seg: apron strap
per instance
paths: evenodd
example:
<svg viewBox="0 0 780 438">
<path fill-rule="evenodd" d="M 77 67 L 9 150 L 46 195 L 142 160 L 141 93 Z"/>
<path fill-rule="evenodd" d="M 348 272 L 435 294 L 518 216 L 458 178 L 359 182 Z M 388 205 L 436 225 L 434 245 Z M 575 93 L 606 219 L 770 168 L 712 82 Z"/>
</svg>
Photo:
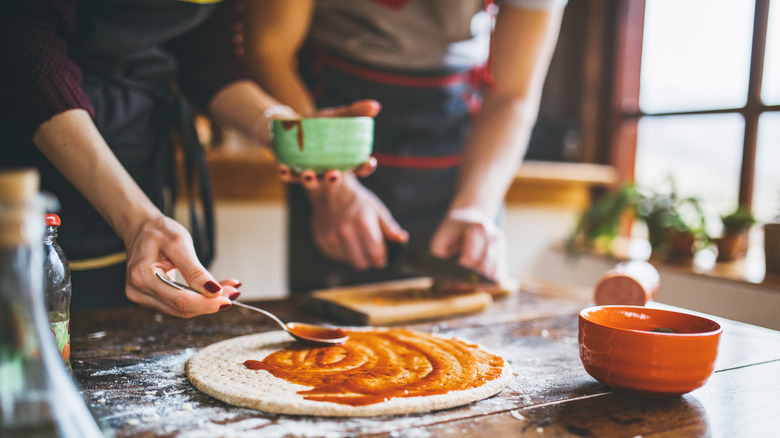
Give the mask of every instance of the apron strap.
<svg viewBox="0 0 780 438">
<path fill-rule="evenodd" d="M 188 198 L 190 226 L 196 253 L 199 259 L 204 266 L 208 267 L 213 260 L 215 251 L 215 235 L 213 199 L 209 172 L 203 147 L 199 139 L 193 122 L 194 116 L 188 103 L 181 94 L 176 96 L 176 108 L 178 116 L 178 125 L 183 153 L 186 189 Z"/>
<path fill-rule="evenodd" d="M 168 113 L 168 123 L 172 122 L 179 135 L 184 161 L 185 181 L 189 207 L 190 230 L 196 254 L 203 265 L 208 268 L 215 256 L 215 234 L 213 198 L 209 172 L 203 147 L 198 137 L 194 122 L 194 115 L 187 100 L 179 93 L 169 88 L 156 86 L 131 78 L 108 74 L 109 80 L 121 86 L 129 87 L 149 94 L 163 104 Z M 170 160 L 168 169 L 161 169 L 169 176 L 166 182 L 171 192 L 171 206 L 165 206 L 165 213 L 173 218 L 175 199 L 178 189 L 178 182 L 175 171 L 175 160 Z"/>
</svg>

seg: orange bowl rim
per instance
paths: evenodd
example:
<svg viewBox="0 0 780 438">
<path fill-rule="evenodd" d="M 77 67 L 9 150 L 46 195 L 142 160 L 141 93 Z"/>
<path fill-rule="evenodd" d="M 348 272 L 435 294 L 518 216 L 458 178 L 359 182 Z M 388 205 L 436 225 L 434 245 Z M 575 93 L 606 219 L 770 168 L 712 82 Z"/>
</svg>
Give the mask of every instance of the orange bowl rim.
<svg viewBox="0 0 780 438">
<path fill-rule="evenodd" d="M 581 310 L 579 314 L 579 318 L 597 326 L 606 328 L 622 332 L 628 332 L 651 336 L 682 337 L 704 337 L 717 335 L 723 332 L 723 328 L 721 324 L 709 318 L 689 313 L 675 311 L 641 306 L 621 305 L 603 305 L 589 307 Z M 603 309 L 620 309 L 659 312 L 669 314 L 677 315 L 688 318 L 695 318 L 713 323 L 716 328 L 712 330 L 704 332 L 686 333 L 677 333 L 655 332 L 644 330 L 619 327 L 612 325 L 606 325 L 595 321 L 589 318 L 589 314 Z"/>
</svg>

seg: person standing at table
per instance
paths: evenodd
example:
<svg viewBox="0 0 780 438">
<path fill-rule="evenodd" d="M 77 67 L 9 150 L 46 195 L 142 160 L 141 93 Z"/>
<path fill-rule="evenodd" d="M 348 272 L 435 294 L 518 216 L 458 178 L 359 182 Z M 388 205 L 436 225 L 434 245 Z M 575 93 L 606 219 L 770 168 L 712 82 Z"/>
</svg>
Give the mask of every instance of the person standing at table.
<svg viewBox="0 0 780 438">
<path fill-rule="evenodd" d="M 544 80 L 556 44 L 565 0 L 450 1 L 446 0 L 279 0 L 245 3 L 245 59 L 255 79 L 276 98 L 306 115 L 319 108 L 367 98 L 378 100 L 383 108 L 376 118 L 374 155 L 378 163 L 377 171 L 361 181 L 351 174 L 335 183 L 324 183 L 304 171 L 302 186 L 288 185 L 289 231 L 289 284 L 293 292 L 340 285 L 400 278 L 400 274 L 387 267 L 386 239 L 404 241 L 408 232 L 410 245 L 427 247 L 433 255 L 446 258 L 456 256 L 459 262 L 500 280 L 507 276 L 506 241 L 498 223 L 506 192 L 523 157 L 537 114 Z"/>
<path fill-rule="evenodd" d="M 238 294 L 239 280 L 229 279 L 218 282 L 205 268 L 213 254 L 213 216 L 204 154 L 194 129 L 187 97 L 218 119 L 261 143 L 269 143 L 268 119 L 283 116 L 295 116 L 295 112 L 263 92 L 244 72 L 236 46 L 239 2 L 230 0 L 8 0 L 0 20 L 0 88 L 2 145 L 0 167 L 35 166 L 40 172 L 42 189 L 54 194 L 61 203 L 62 226 L 59 241 L 71 263 L 73 288 L 72 309 L 124 305 L 130 301 L 184 318 L 225 309 Z M 182 146 L 189 199 L 192 237 L 186 228 L 163 213 L 172 211 L 176 192 L 175 143 Z M 158 280 L 154 275 L 176 269 L 200 294 L 176 290 Z M 357 104 L 351 107 L 331 110 L 332 114 L 374 115 L 375 107 Z"/>
</svg>

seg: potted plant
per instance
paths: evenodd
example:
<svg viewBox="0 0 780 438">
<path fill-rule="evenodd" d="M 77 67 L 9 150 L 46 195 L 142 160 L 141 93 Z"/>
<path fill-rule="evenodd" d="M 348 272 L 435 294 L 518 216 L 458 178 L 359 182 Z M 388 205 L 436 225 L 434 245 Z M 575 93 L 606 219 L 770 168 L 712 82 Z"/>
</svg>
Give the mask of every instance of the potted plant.
<svg viewBox="0 0 780 438">
<path fill-rule="evenodd" d="M 676 185 L 673 179 L 669 176 L 666 187 L 659 191 L 649 190 L 637 206 L 637 218 L 641 220 L 646 224 L 648 232 L 648 238 L 655 257 L 674 259 L 687 258 L 692 257 L 697 248 L 704 245 L 710 240 L 705 230 L 706 226 L 705 217 L 698 198 L 694 197 L 680 197 L 677 192 Z"/>
<path fill-rule="evenodd" d="M 722 215 L 721 219 L 723 226 L 723 232 L 720 237 L 713 239 L 717 247 L 718 251 L 717 261 L 732 261 L 742 258 L 746 255 L 748 244 L 748 233 L 751 228 L 757 221 L 749 209 L 743 206 L 740 206 L 732 212 L 726 215 Z"/>
<path fill-rule="evenodd" d="M 764 225 L 764 237 L 766 269 L 766 273 L 780 278 L 780 218 L 777 218 L 775 223 L 768 223 Z"/>
<path fill-rule="evenodd" d="M 673 259 L 693 256 L 696 246 L 708 243 L 709 237 L 705 231 L 706 222 L 698 197 L 679 197 L 674 180 L 670 177 L 662 190 L 655 190 L 632 183 L 623 186 L 598 198 L 581 216 L 579 222 L 567 241 L 567 249 L 571 254 L 593 249 L 611 252 L 616 237 L 620 234 L 622 226 L 628 218 L 639 220 L 647 226 L 648 238 L 654 257 Z"/>
<path fill-rule="evenodd" d="M 780 212 L 774 217 L 774 222 L 764 224 L 763 228 L 764 234 L 765 266 L 767 276 L 771 275 L 780 278 Z"/>
<path fill-rule="evenodd" d="M 604 194 L 595 200 L 588 209 L 582 213 L 574 230 L 566 241 L 567 253 L 576 254 L 594 249 L 600 252 L 611 252 L 613 248 L 613 243 L 620 233 L 622 225 L 630 216 L 641 196 L 639 189 L 635 184 L 627 184 L 614 191 Z"/>
</svg>

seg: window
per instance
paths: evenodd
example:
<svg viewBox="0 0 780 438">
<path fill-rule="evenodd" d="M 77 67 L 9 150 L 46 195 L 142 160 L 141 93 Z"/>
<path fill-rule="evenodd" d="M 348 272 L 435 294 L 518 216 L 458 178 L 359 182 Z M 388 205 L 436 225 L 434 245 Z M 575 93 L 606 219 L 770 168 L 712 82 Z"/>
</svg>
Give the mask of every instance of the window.
<svg viewBox="0 0 780 438">
<path fill-rule="evenodd" d="M 771 221 L 780 213 L 780 0 L 733 1 L 729 0 L 625 0 L 616 9 L 622 20 L 616 27 L 615 66 L 611 103 L 616 128 L 609 138 L 613 163 L 622 169 L 622 174 L 650 187 L 658 187 L 671 174 L 681 195 L 700 197 L 708 217 L 715 219 L 741 205 L 750 206 L 760 223 Z M 718 233 L 719 221 L 713 219 L 711 233 Z"/>
</svg>

